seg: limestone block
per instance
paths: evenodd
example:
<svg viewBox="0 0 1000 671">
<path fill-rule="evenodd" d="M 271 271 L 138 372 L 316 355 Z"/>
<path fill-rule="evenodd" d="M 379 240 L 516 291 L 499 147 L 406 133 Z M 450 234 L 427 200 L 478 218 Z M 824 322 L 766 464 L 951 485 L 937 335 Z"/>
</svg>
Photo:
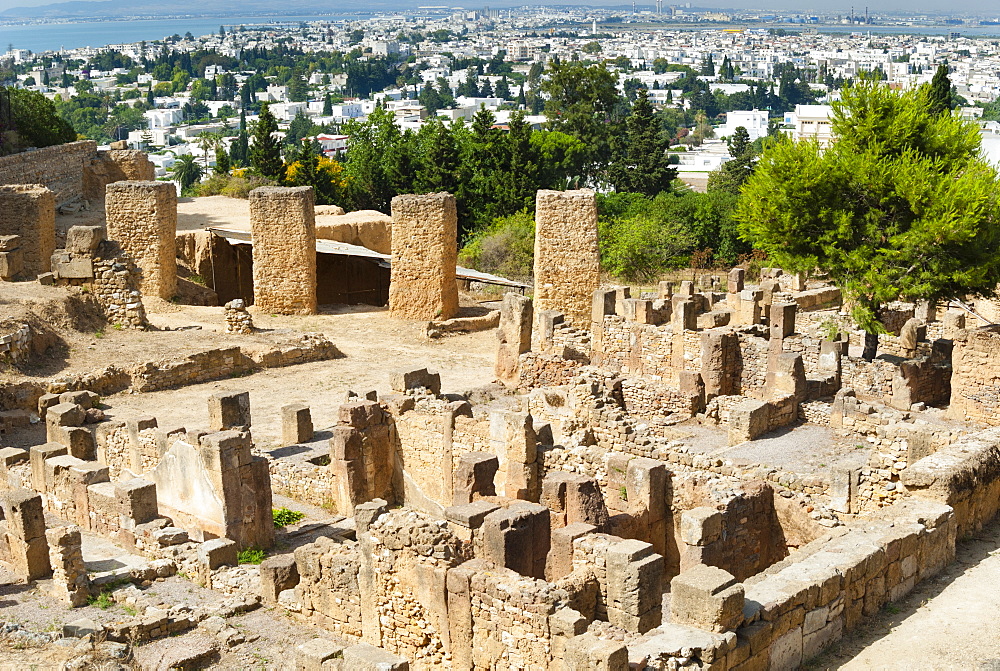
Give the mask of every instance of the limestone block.
<svg viewBox="0 0 1000 671">
<path fill-rule="evenodd" d="M 0 251 L 7 252 L 13 251 L 21 247 L 21 236 L 17 235 L 0 235 Z"/>
<path fill-rule="evenodd" d="M 0 279 L 6 280 L 10 280 L 21 274 L 24 269 L 24 263 L 23 254 L 20 249 L 10 251 L 0 252 Z"/>
<path fill-rule="evenodd" d="M 744 288 L 745 278 L 745 270 L 742 268 L 733 268 L 728 275 L 728 293 L 732 294 L 741 292 Z"/>
<path fill-rule="evenodd" d="M 698 314 L 695 302 L 691 300 L 678 300 L 673 307 L 673 321 L 675 329 L 684 330 L 695 330 L 697 327 L 697 320 Z"/>
<path fill-rule="evenodd" d="M 660 281 L 658 284 L 658 298 L 668 300 L 672 297 L 673 293 L 674 282 L 670 281 Z"/>
<path fill-rule="evenodd" d="M 943 332 L 945 338 L 954 339 L 956 334 L 960 331 L 966 328 L 966 316 L 964 312 L 950 311 L 943 314 Z"/>
<path fill-rule="evenodd" d="M 326 639 L 316 638 L 296 646 L 294 654 L 294 671 L 322 671 L 329 668 L 325 662 L 343 657 L 344 645 Z"/>
<path fill-rule="evenodd" d="M 740 382 L 737 364 L 740 356 L 739 339 L 735 331 L 727 329 L 713 329 L 702 333 L 700 340 L 701 348 L 701 377 L 705 386 L 706 400 L 719 395 L 738 395 L 740 391 Z"/>
<path fill-rule="evenodd" d="M 495 374 L 497 379 L 508 386 L 516 386 L 518 374 L 518 356 L 531 348 L 533 309 L 531 299 L 508 291 L 504 296 L 501 305 L 499 326 L 497 330 L 498 344 L 495 365 Z"/>
<path fill-rule="evenodd" d="M 393 391 L 401 393 L 411 389 L 426 388 L 432 393 L 436 395 L 440 394 L 441 388 L 440 373 L 430 371 L 426 368 L 411 369 L 394 371 L 390 374 L 390 387 Z"/>
<path fill-rule="evenodd" d="M 617 290 L 602 288 L 594 291 L 592 299 L 591 322 L 599 324 L 604 322 L 604 316 L 616 314 Z"/>
<path fill-rule="evenodd" d="M 288 554 L 265 559 L 260 565 L 260 593 L 264 604 L 272 604 L 277 603 L 278 594 L 284 590 L 293 588 L 299 583 L 299 576 L 294 555 Z"/>
<path fill-rule="evenodd" d="M 123 515 L 129 519 L 133 525 L 143 524 L 158 518 L 158 509 L 155 483 L 141 478 L 133 478 L 125 481 L 116 482 L 114 486 L 117 499 L 120 503 Z"/>
<path fill-rule="evenodd" d="M 680 528 L 681 537 L 685 544 L 697 546 L 703 546 L 708 545 L 720 539 L 722 532 L 722 514 L 714 508 L 706 507 L 700 507 L 682 512 Z"/>
<path fill-rule="evenodd" d="M 282 314 L 314 314 L 317 308 L 316 249 L 314 194 L 312 187 L 259 187 L 250 193 L 250 219 L 253 236 L 254 303 L 263 312 Z"/>
<path fill-rule="evenodd" d="M 795 331 L 795 320 L 797 307 L 797 303 L 776 303 L 771 305 L 770 312 L 770 322 L 771 338 L 776 339 L 782 339 L 792 335 Z"/>
<path fill-rule="evenodd" d="M 61 444 L 49 442 L 39 446 L 32 446 L 29 451 L 29 458 L 31 466 L 31 480 L 32 488 L 37 491 L 42 492 L 46 492 L 45 469 L 45 463 L 47 459 L 69 454 L 67 447 Z"/>
<path fill-rule="evenodd" d="M 661 624 L 662 579 L 664 568 L 663 557 L 653 552 L 652 544 L 630 539 L 621 541 L 608 547 L 606 556 L 607 576 L 607 605 L 609 622 L 628 631 L 643 633 Z"/>
<path fill-rule="evenodd" d="M 550 524 L 548 508 L 537 504 L 519 502 L 508 508 L 495 511 L 485 517 L 482 528 L 483 558 L 499 566 L 503 566 L 529 577 L 544 578 L 545 561 L 550 547 Z"/>
<path fill-rule="evenodd" d="M 51 595 L 63 601 L 71 607 L 78 607 L 84 605 L 90 595 L 90 581 L 83 561 L 81 533 L 79 527 L 57 527 L 46 530 L 49 553 L 49 562 L 52 568 L 52 579 L 49 587 Z"/>
<path fill-rule="evenodd" d="M 650 324 L 654 323 L 654 318 L 652 306 L 652 301 L 648 300 L 636 299 L 629 298 L 623 302 L 624 310 L 624 316 L 626 320 L 641 324 Z"/>
<path fill-rule="evenodd" d="M 539 333 L 539 342 L 542 349 L 546 349 L 551 345 L 555 331 L 557 326 L 565 323 L 565 315 L 556 310 L 547 310 L 537 313 Z"/>
<path fill-rule="evenodd" d="M 719 568 L 701 564 L 680 573 L 671 580 L 671 622 L 720 633 L 732 630 L 742 622 L 744 602 L 744 588 L 731 574 Z"/>
<path fill-rule="evenodd" d="M 12 466 L 28 461 L 29 457 L 29 451 L 24 449 L 11 447 L 4 447 L 0 449 L 0 476 L 4 476 Z"/>
<path fill-rule="evenodd" d="M 101 242 L 105 240 L 106 232 L 105 228 L 101 226 L 72 226 L 67 231 L 65 247 L 69 253 L 89 256 L 93 256 L 96 252 Z"/>
<path fill-rule="evenodd" d="M 563 668 L 567 671 L 628 671 L 629 667 L 628 649 L 622 642 L 601 638 L 592 633 L 586 633 L 569 639 L 566 643 L 564 654 L 564 664 Z"/>
<path fill-rule="evenodd" d="M 573 544 L 575 540 L 587 534 L 596 532 L 597 528 L 591 524 L 581 523 L 573 523 L 551 531 L 551 544 L 546 573 L 546 578 L 550 581 L 555 581 L 571 573 L 573 568 Z"/>
<path fill-rule="evenodd" d="M 400 319 L 445 320 L 456 316 L 459 307 L 456 277 L 457 251 L 457 215 L 455 197 L 447 193 L 396 196 L 392 201 L 392 262 L 389 292 L 389 315 Z"/>
<path fill-rule="evenodd" d="M 82 425 L 85 417 L 84 409 L 78 405 L 69 403 L 59 403 L 49 408 L 46 414 L 46 421 L 48 425 L 63 426 L 78 426 Z"/>
<path fill-rule="evenodd" d="M 746 399 L 731 409 L 730 414 L 730 424 L 728 432 L 728 440 L 730 445 L 734 445 L 751 440 L 767 432 L 769 427 L 770 417 L 770 407 L 767 402 L 750 399 Z"/>
<path fill-rule="evenodd" d="M 235 428 L 247 428 L 251 425 L 250 402 L 249 392 L 220 392 L 210 396 L 208 400 L 209 414 L 209 426 L 211 431 L 222 431 Z"/>
<path fill-rule="evenodd" d="M 32 276 L 49 272 L 52 255 L 55 249 L 55 194 L 44 186 L 37 184 L 0 184 L 0 235 L 11 236 L 20 236 L 19 248 L 23 256 L 23 271 Z"/>
<path fill-rule="evenodd" d="M 453 485 L 454 489 L 453 496 L 454 506 L 461 506 L 481 498 L 496 495 L 494 480 L 499 467 L 499 462 L 495 454 L 481 452 L 470 452 L 462 455 L 454 474 Z"/>
<path fill-rule="evenodd" d="M 230 565 L 234 566 L 238 564 L 238 550 L 237 543 L 232 540 L 224 538 L 219 538 L 206 541 L 198 546 L 198 559 L 203 568 L 210 570 L 214 570 L 224 565 Z"/>
<path fill-rule="evenodd" d="M 66 403 L 78 405 L 85 410 L 95 407 L 99 401 L 100 397 L 96 393 L 86 390 L 76 391 L 64 392 L 58 396 L 59 403 Z"/>
<path fill-rule="evenodd" d="M 906 353 L 915 353 L 917 345 L 920 341 L 926 340 L 927 334 L 927 327 L 921 320 L 914 318 L 906 321 L 900 332 L 900 345 Z"/>
<path fill-rule="evenodd" d="M 409 663 L 405 658 L 378 647 L 365 643 L 360 643 L 343 649 L 343 669 L 353 671 L 409 671 Z M 394 240 L 398 236 L 394 235 Z"/>
<path fill-rule="evenodd" d="M 283 444 L 288 445 L 298 444 L 311 440 L 314 434 L 310 408 L 301 402 L 287 405 L 281 407 Z"/>
<path fill-rule="evenodd" d="M 143 294 L 157 296 L 169 301 L 176 293 L 176 249 L 177 197 L 174 184 L 169 182 L 145 181 L 120 181 L 108 185 L 106 190 L 107 236 L 116 242 L 134 260 L 141 271 L 138 288 Z"/>
<path fill-rule="evenodd" d="M 557 310 L 564 313 L 576 326 L 585 326 L 590 316 L 593 300 L 593 293 L 599 286 L 600 279 L 596 200 L 594 192 L 587 190 L 555 191 L 541 190 L 536 193 L 536 230 L 534 252 L 535 303 L 538 310 Z"/>
</svg>

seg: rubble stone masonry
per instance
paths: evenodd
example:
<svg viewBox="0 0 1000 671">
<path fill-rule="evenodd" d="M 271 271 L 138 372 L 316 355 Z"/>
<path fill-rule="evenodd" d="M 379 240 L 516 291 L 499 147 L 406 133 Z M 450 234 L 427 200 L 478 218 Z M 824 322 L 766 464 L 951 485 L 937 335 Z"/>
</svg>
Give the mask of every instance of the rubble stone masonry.
<svg viewBox="0 0 1000 671">
<path fill-rule="evenodd" d="M 446 192 L 421 195 L 403 195 L 395 197 L 392 202 L 393 229 L 392 244 L 392 263 L 389 296 L 390 315 L 400 319 L 443 320 L 456 316 L 458 310 L 458 293 L 456 281 L 457 246 L 457 216 L 454 196 Z"/>
<path fill-rule="evenodd" d="M 535 314 L 548 310 L 557 310 L 563 313 L 578 326 L 589 324 L 594 291 L 599 288 L 599 257 L 597 227 L 597 212 L 595 196 L 591 190 L 559 191 L 542 190 L 537 193 L 536 206 L 536 229 L 534 253 L 535 299 Z"/>
<path fill-rule="evenodd" d="M 91 140 L 86 140 L 0 157 L 0 185 L 27 184 L 43 184 L 54 192 L 56 205 L 72 201 L 82 196 L 84 192 L 84 170 L 97 153 L 97 143 Z"/>
<path fill-rule="evenodd" d="M 254 248 L 253 274 L 254 278 L 254 301 L 260 311 L 281 314 L 315 314 L 317 308 L 316 279 L 316 259 L 314 193 L 311 187 L 262 187 L 250 192 L 250 216 Z"/>
<path fill-rule="evenodd" d="M 157 296 L 169 301 L 176 292 L 176 248 L 175 241 L 177 210 L 176 190 L 172 183 L 147 181 L 123 181 L 108 185 L 106 203 L 108 237 L 118 242 L 122 249 L 131 256 L 142 271 L 139 284 L 142 294 Z"/>
</svg>

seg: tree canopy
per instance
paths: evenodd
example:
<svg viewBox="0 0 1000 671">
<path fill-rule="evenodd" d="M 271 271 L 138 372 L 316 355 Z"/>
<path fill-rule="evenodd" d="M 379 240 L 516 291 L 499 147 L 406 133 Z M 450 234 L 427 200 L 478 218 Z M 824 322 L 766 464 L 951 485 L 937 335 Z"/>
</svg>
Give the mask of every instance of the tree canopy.
<svg viewBox="0 0 1000 671">
<path fill-rule="evenodd" d="M 743 190 L 737 213 L 743 237 L 766 251 L 780 267 L 793 272 L 825 271 L 842 290 L 855 320 L 867 332 L 865 354 L 869 359 L 876 354 L 880 308 L 892 300 L 936 300 L 992 293 L 1000 280 L 1000 211 L 995 170 L 980 158 L 978 128 L 954 116 L 935 112 L 932 87 L 897 93 L 876 82 L 863 81 L 845 89 L 841 100 L 833 106 L 832 129 L 837 141 L 824 150 L 815 142 L 776 142 L 765 153 Z"/>
</svg>

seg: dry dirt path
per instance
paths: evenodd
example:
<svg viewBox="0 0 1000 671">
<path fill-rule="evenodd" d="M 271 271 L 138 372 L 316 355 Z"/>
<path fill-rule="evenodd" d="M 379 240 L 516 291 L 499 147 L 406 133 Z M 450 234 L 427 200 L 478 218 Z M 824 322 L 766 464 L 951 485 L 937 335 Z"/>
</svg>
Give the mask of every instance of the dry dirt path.
<svg viewBox="0 0 1000 671">
<path fill-rule="evenodd" d="M 998 518 L 975 538 L 959 543 L 956 561 L 937 577 L 921 584 L 906 599 L 886 607 L 866 625 L 805 668 L 846 671 L 873 669 L 892 671 L 934 670 L 1000 671 L 1000 524 Z"/>
</svg>

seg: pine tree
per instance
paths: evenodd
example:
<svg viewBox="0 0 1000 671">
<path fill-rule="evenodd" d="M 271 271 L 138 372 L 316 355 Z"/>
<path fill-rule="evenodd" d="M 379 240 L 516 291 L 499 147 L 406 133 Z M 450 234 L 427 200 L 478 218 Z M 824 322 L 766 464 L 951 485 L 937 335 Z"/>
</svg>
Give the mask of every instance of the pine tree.
<svg viewBox="0 0 1000 671">
<path fill-rule="evenodd" d="M 640 89 L 631 113 L 625 121 L 625 135 L 615 137 L 612 162 L 608 171 L 609 180 L 617 191 L 642 193 L 648 196 L 654 196 L 663 191 L 669 190 L 670 184 L 676 176 L 676 169 L 671 166 L 666 152 L 668 143 L 659 135 L 659 123 L 654 114 L 646 90 Z"/>
<path fill-rule="evenodd" d="M 945 64 L 941 64 L 938 68 L 931 82 L 928 93 L 928 103 L 929 111 L 933 114 L 939 114 L 952 110 L 952 96 L 951 92 L 952 88 L 949 76 L 949 67 Z"/>
<path fill-rule="evenodd" d="M 738 126 L 732 137 L 728 139 L 728 143 L 731 160 L 723 163 L 720 169 L 710 174 L 708 184 L 708 191 L 724 191 L 738 195 L 742 186 L 751 175 L 756 161 L 756 156 L 748 132 L 744 126 Z"/>
<path fill-rule="evenodd" d="M 454 194 L 458 186 L 459 152 L 450 128 L 439 119 L 434 119 L 424 124 L 418 134 L 418 140 L 421 144 L 421 158 L 416 171 L 415 186 L 417 191 L 424 193 L 444 191 Z"/>
<path fill-rule="evenodd" d="M 281 140 L 273 136 L 278 130 L 277 122 L 274 116 L 269 110 L 269 106 L 265 104 L 262 108 L 258 121 L 253 130 L 253 143 L 249 150 L 249 161 L 254 170 L 263 176 L 273 179 L 278 179 L 282 176 L 283 164 L 281 157 Z"/>
</svg>

